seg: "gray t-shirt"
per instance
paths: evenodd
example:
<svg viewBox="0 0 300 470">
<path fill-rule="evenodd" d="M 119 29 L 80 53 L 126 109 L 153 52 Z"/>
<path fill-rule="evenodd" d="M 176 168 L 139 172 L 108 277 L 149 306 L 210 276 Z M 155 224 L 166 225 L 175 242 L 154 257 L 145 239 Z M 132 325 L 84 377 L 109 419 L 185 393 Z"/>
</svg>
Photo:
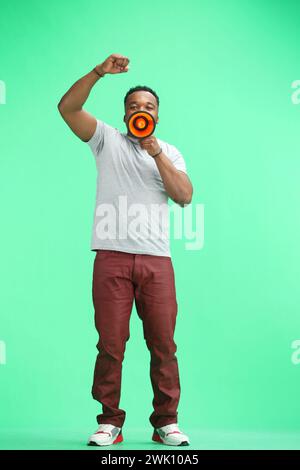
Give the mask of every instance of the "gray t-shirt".
<svg viewBox="0 0 300 470">
<path fill-rule="evenodd" d="M 105 249 L 121 251 L 137 254 L 146 254 L 171 257 L 169 243 L 169 215 L 168 196 L 154 158 L 150 156 L 146 150 L 142 149 L 138 139 L 121 132 L 117 129 L 98 119 L 97 126 L 94 134 L 87 143 L 94 154 L 97 170 L 97 187 L 91 245 L 91 250 Z M 186 167 L 184 159 L 176 147 L 157 138 L 159 144 L 164 152 L 177 169 L 186 173 Z"/>
</svg>

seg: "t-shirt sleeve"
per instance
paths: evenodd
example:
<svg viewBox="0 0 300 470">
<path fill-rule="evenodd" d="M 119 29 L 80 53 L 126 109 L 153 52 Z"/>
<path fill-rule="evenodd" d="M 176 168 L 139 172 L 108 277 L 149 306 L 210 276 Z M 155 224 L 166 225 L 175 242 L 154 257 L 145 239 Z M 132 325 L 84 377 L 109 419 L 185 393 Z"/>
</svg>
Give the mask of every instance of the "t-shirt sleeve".
<svg viewBox="0 0 300 470">
<path fill-rule="evenodd" d="M 169 156 L 176 169 L 177 169 L 184 172 L 185 173 L 187 173 L 186 164 L 184 159 L 181 153 L 175 146 L 171 146 L 171 151 L 168 156 Z"/>
<path fill-rule="evenodd" d="M 95 131 L 93 135 L 90 140 L 86 142 L 89 146 L 96 157 L 99 154 L 103 148 L 105 140 L 109 139 L 116 131 L 117 133 L 117 129 L 109 125 L 103 121 L 98 119 L 97 118 L 97 123 Z"/>
</svg>

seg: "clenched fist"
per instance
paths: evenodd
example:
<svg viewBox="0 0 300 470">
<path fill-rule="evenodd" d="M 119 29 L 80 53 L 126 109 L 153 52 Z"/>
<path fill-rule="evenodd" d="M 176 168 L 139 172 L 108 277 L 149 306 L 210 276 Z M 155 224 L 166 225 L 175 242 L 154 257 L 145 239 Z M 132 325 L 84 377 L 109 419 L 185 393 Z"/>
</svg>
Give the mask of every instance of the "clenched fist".
<svg viewBox="0 0 300 470">
<path fill-rule="evenodd" d="M 140 140 L 140 145 L 143 149 L 147 151 L 149 155 L 153 157 L 155 155 L 160 152 L 161 149 L 155 136 L 153 135 L 151 135 Z"/>
<path fill-rule="evenodd" d="M 114 74 L 127 72 L 129 69 L 128 65 L 129 61 L 128 57 L 118 54 L 111 54 L 104 62 L 100 64 L 95 67 L 96 71 L 100 74 Z"/>
</svg>

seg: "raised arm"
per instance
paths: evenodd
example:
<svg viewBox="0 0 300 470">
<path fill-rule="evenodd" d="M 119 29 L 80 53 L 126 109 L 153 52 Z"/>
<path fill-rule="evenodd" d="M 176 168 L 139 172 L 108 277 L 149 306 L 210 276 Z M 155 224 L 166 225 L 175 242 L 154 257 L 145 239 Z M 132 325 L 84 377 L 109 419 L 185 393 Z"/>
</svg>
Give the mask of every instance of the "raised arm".
<svg viewBox="0 0 300 470">
<path fill-rule="evenodd" d="M 117 54 L 111 54 L 105 61 L 98 65 L 91 71 L 74 83 L 61 99 L 58 105 L 59 112 L 64 120 L 74 133 L 82 140 L 86 142 L 91 139 L 96 129 L 97 119 L 82 108 L 88 97 L 93 86 L 106 74 L 114 74 L 127 72 L 129 69 L 128 65 L 129 59 L 123 55 Z"/>
</svg>

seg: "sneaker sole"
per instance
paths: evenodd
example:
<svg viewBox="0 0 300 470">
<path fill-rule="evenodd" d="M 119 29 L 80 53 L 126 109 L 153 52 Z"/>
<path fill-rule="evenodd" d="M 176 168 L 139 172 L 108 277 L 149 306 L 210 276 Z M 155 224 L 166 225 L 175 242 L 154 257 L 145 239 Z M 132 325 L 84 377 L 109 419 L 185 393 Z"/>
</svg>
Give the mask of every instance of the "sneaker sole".
<svg viewBox="0 0 300 470">
<path fill-rule="evenodd" d="M 152 440 L 153 441 L 162 444 L 166 445 L 179 446 L 189 446 L 189 442 L 187 441 L 182 441 L 181 443 L 177 444 L 172 444 L 164 442 L 160 436 L 156 433 L 153 433 Z"/>
<path fill-rule="evenodd" d="M 107 446 L 121 443 L 122 441 L 123 443 L 123 438 L 122 434 L 119 434 L 116 439 L 112 442 L 108 443 L 97 443 L 96 441 L 92 441 L 92 440 L 88 442 L 88 445 L 91 446 Z"/>
</svg>

